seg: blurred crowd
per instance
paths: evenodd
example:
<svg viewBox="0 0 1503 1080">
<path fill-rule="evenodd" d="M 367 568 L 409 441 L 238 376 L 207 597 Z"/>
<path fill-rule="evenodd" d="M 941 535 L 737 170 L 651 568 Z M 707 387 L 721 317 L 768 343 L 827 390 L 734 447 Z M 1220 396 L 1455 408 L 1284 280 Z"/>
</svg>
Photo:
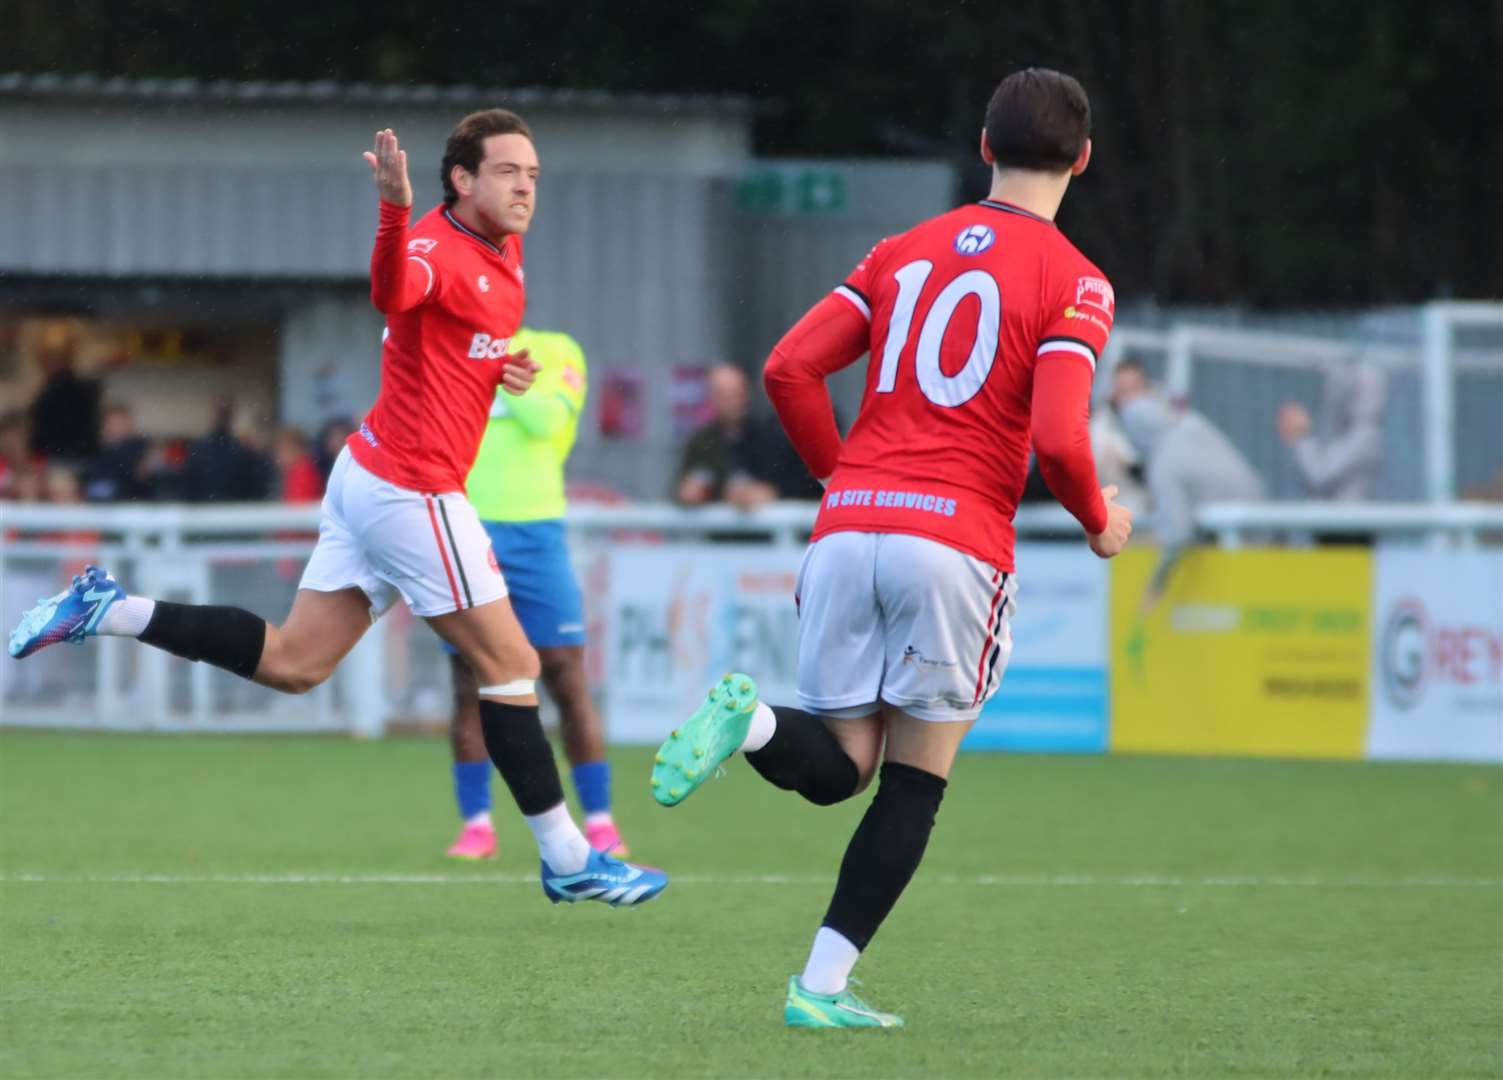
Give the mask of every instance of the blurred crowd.
<svg viewBox="0 0 1503 1080">
<path fill-rule="evenodd" d="M 313 436 L 293 425 L 270 430 L 237 413 L 232 402 L 218 402 L 210 429 L 198 437 L 150 438 L 141 434 L 129 405 L 99 400 L 97 386 L 66 375 L 63 381 L 77 383 L 72 388 L 50 379 L 29 409 L 0 414 L 0 500 L 32 503 L 133 502 L 243 502 L 250 501 L 313 502 L 321 498 L 328 474 L 353 425 L 346 419 L 331 419 Z"/>
<path fill-rule="evenodd" d="M 330 419 L 313 434 L 292 425 L 273 429 L 220 400 L 208 430 L 195 437 L 152 438 L 141 433 L 129 404 L 101 399 L 100 386 L 61 364 L 53 367 L 30 407 L 0 415 L 0 501 L 68 503 L 97 502 L 313 502 L 321 498 L 327 477 L 355 422 L 345 417 Z M 1264 499 L 1269 486 L 1234 443 L 1207 418 L 1152 382 L 1141 365 L 1128 358 L 1112 370 L 1108 407 L 1095 410 L 1090 429 L 1101 482 L 1119 486 L 1122 501 L 1140 514 L 1149 514 L 1161 541 L 1175 546 L 1191 540 L 1197 507 L 1211 501 Z M 752 378 L 738 365 L 711 366 L 704 379 L 704 423 L 688 436 L 666 495 L 685 507 L 723 502 L 748 511 L 773 500 L 816 500 L 821 496 L 769 408 L 757 406 Z M 1372 499 L 1380 470 L 1386 383 L 1383 372 L 1353 364 L 1329 370 L 1315 415 L 1302 402 L 1286 401 L 1269 420 L 1309 498 L 1349 501 Z M 1053 501 L 1035 470 L 1023 501 Z"/>
</svg>

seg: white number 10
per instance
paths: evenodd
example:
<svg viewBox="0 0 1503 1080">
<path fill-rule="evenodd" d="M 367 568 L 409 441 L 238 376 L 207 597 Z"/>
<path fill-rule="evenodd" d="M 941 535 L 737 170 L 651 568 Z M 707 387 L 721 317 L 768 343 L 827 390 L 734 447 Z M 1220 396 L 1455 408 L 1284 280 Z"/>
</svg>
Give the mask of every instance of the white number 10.
<svg viewBox="0 0 1503 1080">
<path fill-rule="evenodd" d="M 915 352 L 916 375 L 921 392 L 935 405 L 951 408 L 964 404 L 981 390 L 994 364 L 998 345 L 1000 316 L 1000 291 L 992 275 L 976 268 L 958 275 L 936 296 L 921 326 Z M 929 260 L 915 260 L 894 272 L 899 288 L 883 350 L 876 393 L 892 392 L 896 384 L 900 355 L 908 340 L 916 302 L 934 267 Z M 968 296 L 975 296 L 981 304 L 974 343 L 965 366 L 953 376 L 944 375 L 940 365 L 940 345 L 958 306 Z"/>
</svg>

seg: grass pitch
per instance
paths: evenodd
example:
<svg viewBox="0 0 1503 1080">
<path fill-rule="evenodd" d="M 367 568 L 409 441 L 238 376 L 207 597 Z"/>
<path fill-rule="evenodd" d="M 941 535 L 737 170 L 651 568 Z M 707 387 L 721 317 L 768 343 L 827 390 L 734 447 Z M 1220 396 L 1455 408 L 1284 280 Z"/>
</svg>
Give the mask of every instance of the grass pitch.
<svg viewBox="0 0 1503 1080">
<path fill-rule="evenodd" d="M 530 837 L 501 803 L 502 858 L 476 867 L 441 858 L 454 830 L 445 748 L 439 741 L 0 734 L 0 1076 L 220 1077 L 551 1076 L 1503 1076 L 1503 769 L 1470 767 L 966 755 L 957 766 L 924 867 L 858 969 L 868 999 L 907 1018 L 902 1032 L 787 1032 L 780 1024 L 783 981 L 801 965 L 845 843 L 867 800 L 823 811 L 766 785 L 740 761 L 679 809 L 661 810 L 647 796 L 648 751 L 616 754 L 618 817 L 638 856 L 678 875 L 661 899 L 639 910 L 549 906 L 540 893 Z"/>
</svg>

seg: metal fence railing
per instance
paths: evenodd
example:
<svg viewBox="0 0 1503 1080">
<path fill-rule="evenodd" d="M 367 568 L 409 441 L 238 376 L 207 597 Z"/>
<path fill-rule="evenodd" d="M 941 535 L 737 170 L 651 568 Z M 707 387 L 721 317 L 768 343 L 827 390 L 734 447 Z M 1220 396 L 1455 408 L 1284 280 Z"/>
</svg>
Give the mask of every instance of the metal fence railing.
<svg viewBox="0 0 1503 1080">
<path fill-rule="evenodd" d="M 193 731 L 342 731 L 377 737 L 391 721 L 410 717 L 438 719 L 448 710 L 447 668 L 434 635 L 400 605 L 377 623 L 327 683 L 303 697 L 285 697 L 202 664 L 186 664 L 158 651 L 113 638 L 97 638 L 85 648 L 54 647 L 22 662 L 0 659 L 0 724 L 118 730 Z M 316 506 L 44 505 L 0 504 L 0 622 L 7 631 L 37 598 L 57 592 L 87 562 L 101 563 L 137 594 L 194 603 L 237 604 L 276 620 L 289 610 L 305 560 L 316 538 Z M 782 503 L 748 514 L 724 506 L 693 510 L 667 505 L 579 506 L 569 512 L 571 545 L 587 595 L 605 591 L 609 551 L 632 543 L 692 548 L 727 540 L 795 548 L 807 540 L 817 509 L 813 504 Z M 1209 536 L 1226 545 L 1294 539 L 1327 530 L 1468 547 L 1503 534 L 1503 505 L 1265 503 L 1207 505 L 1199 517 Z M 1021 537 L 1062 539 L 1080 536 L 1076 522 L 1057 505 L 1021 509 L 1017 521 Z"/>
</svg>

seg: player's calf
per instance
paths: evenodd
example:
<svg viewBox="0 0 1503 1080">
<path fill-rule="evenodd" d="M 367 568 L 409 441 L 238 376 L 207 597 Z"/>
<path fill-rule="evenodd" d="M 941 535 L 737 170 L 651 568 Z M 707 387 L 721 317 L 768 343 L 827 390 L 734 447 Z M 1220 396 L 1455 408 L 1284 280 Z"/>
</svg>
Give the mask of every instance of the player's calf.
<svg viewBox="0 0 1503 1080">
<path fill-rule="evenodd" d="M 771 733 L 760 747 L 746 751 L 745 758 L 765 780 L 782 789 L 795 791 L 815 805 L 832 805 L 851 797 L 864 787 L 871 773 L 865 775 L 821 718 L 791 707 L 770 707 L 775 720 Z"/>
<path fill-rule="evenodd" d="M 844 992 L 853 966 L 897 901 L 922 860 L 947 783 L 945 779 L 910 765 L 888 760 L 881 768 L 878 790 L 845 852 L 833 897 L 799 983 L 814 994 L 835 995 Z"/>
</svg>

